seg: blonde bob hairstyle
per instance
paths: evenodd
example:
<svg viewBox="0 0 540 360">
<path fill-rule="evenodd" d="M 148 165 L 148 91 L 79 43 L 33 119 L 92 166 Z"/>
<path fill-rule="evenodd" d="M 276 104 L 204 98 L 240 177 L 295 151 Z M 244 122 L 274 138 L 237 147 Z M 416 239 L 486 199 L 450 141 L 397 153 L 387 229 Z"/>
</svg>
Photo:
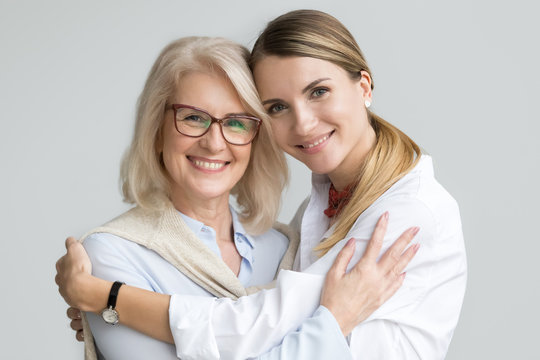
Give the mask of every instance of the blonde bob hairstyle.
<svg viewBox="0 0 540 360">
<path fill-rule="evenodd" d="M 316 58 L 334 63 L 347 71 L 352 79 L 360 79 L 362 70 L 371 76 L 371 72 L 363 55 L 354 38 L 343 24 L 329 14 L 314 10 L 296 10 L 280 16 L 269 23 L 254 45 L 249 63 L 252 70 L 260 60 L 271 55 L 286 57 L 295 56 Z M 368 110 L 369 121 L 376 134 L 376 143 L 370 151 L 363 164 L 358 164 L 358 171 L 353 192 L 348 203 L 343 209 L 337 220 L 335 229 L 332 235 L 320 243 L 315 249 L 322 255 L 338 242 L 345 238 L 359 216 L 378 198 L 397 181 L 411 170 L 418 162 L 421 152 L 418 146 L 404 133 L 372 112 Z"/>
<path fill-rule="evenodd" d="M 253 234 L 261 233 L 271 227 L 279 210 L 281 193 L 288 179 L 288 171 L 284 155 L 274 142 L 267 116 L 260 102 L 247 61 L 250 52 L 241 45 L 222 38 L 186 37 L 175 41 L 164 48 L 154 63 L 138 101 L 135 129 L 132 141 L 123 159 L 121 169 L 121 179 L 123 195 L 126 202 L 136 204 L 141 207 L 160 209 L 170 197 L 171 185 L 169 177 L 157 149 L 157 145 L 163 123 L 166 106 L 176 93 L 177 85 L 185 74 L 191 72 L 218 73 L 223 74 L 229 79 L 236 90 L 246 111 L 262 120 L 259 132 L 252 144 L 251 157 L 244 175 L 231 192 L 240 208 L 240 216 L 248 231 Z"/>
</svg>

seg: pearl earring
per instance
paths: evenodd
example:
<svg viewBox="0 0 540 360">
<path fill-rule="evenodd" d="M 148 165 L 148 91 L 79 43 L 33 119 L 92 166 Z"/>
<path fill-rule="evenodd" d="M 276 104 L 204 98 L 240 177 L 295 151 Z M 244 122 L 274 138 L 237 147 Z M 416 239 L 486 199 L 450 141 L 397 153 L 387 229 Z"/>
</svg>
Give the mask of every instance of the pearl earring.
<svg viewBox="0 0 540 360">
<path fill-rule="evenodd" d="M 365 107 L 368 108 L 371 106 L 371 102 L 367 100 L 365 100 Z"/>
</svg>

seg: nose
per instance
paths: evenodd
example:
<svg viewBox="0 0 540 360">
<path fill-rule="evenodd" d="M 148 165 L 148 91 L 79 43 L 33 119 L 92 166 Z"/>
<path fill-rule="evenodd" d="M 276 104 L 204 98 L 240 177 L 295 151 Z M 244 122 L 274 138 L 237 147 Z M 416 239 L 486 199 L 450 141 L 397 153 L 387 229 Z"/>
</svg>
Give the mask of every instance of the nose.
<svg viewBox="0 0 540 360">
<path fill-rule="evenodd" d="M 217 123 L 212 123 L 207 133 L 201 137 L 200 142 L 201 146 L 209 150 L 213 153 L 217 153 L 224 150 L 226 148 L 227 144 L 221 132 L 220 125 Z"/>
<path fill-rule="evenodd" d="M 317 127 L 318 121 L 316 114 L 305 104 L 301 104 L 296 106 L 294 110 L 294 120 L 293 129 L 295 133 L 301 136 L 306 136 L 312 133 L 312 131 Z"/>
</svg>

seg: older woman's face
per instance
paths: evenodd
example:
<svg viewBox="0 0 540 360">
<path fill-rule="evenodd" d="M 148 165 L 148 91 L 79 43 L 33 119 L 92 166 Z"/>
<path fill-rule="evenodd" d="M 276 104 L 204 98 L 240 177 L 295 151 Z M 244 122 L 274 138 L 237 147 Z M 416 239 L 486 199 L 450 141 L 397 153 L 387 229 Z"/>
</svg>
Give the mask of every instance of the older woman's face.
<svg viewBox="0 0 540 360">
<path fill-rule="evenodd" d="M 178 133 L 174 125 L 174 113 L 171 109 L 166 111 L 162 133 L 161 149 L 166 170 L 171 178 L 173 202 L 178 201 L 183 202 L 218 199 L 228 201 L 230 191 L 243 175 L 246 169 L 250 158 L 251 144 L 241 146 L 228 144 L 224 139 L 217 123 L 212 124 L 208 132 L 203 136 L 196 138 L 189 137 Z M 176 94 L 170 103 L 189 105 L 205 110 L 214 117 L 221 118 L 227 115 L 246 112 L 234 88 L 228 79 L 224 75 L 198 72 L 192 72 L 185 75 L 180 79 Z"/>
<path fill-rule="evenodd" d="M 264 106 L 269 115 L 276 140 L 282 149 L 305 164 L 314 172 L 332 175 L 336 173 L 355 173 L 363 155 L 370 148 L 374 133 L 369 123 L 364 101 L 371 100 L 370 79 L 366 72 L 360 80 L 352 80 L 347 72 L 340 67 L 328 61 L 307 57 L 288 57 L 268 56 L 256 64 L 254 71 L 255 82 Z"/>
</svg>

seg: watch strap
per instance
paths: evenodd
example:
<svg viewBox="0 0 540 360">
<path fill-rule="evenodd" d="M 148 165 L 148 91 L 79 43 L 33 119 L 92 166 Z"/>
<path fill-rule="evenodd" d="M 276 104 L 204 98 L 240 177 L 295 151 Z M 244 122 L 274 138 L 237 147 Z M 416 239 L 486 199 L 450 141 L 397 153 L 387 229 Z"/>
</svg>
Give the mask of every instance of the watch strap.
<svg viewBox="0 0 540 360">
<path fill-rule="evenodd" d="M 115 281 L 111 287 L 107 304 L 107 307 L 111 309 L 115 309 L 118 295 L 119 289 L 124 283 L 119 281 Z"/>
</svg>

